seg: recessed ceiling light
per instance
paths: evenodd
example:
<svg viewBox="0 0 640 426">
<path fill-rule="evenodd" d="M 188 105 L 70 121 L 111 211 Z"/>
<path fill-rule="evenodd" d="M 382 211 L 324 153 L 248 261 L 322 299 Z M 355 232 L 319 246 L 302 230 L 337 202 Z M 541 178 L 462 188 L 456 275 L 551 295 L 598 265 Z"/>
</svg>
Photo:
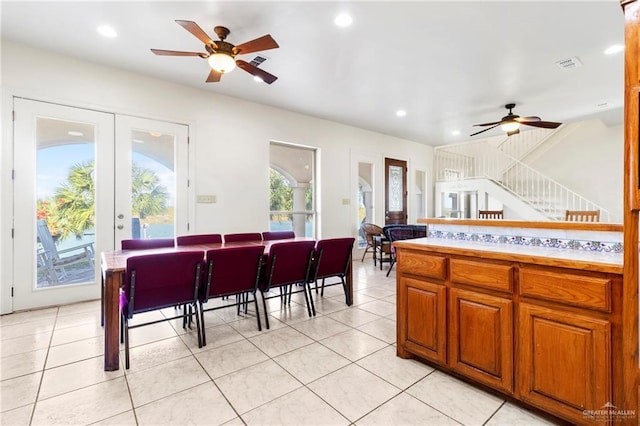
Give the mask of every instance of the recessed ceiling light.
<svg viewBox="0 0 640 426">
<path fill-rule="evenodd" d="M 83 133 L 78 131 L 68 131 L 68 135 L 73 136 L 83 136 Z"/>
<path fill-rule="evenodd" d="M 148 132 L 150 136 L 158 138 L 157 137 L 163 136 L 161 132 L 154 131 L 150 131 Z"/>
<path fill-rule="evenodd" d="M 97 27 L 97 31 L 102 35 L 109 38 L 115 38 L 117 35 L 116 31 L 111 27 L 107 25 L 102 25 Z"/>
<path fill-rule="evenodd" d="M 133 139 L 131 140 L 135 143 L 144 144 L 145 142 L 143 140 L 137 139 Z"/>
<path fill-rule="evenodd" d="M 407 114 L 408 113 L 404 110 L 398 110 L 396 113 L 397 116 L 400 117 L 405 117 Z"/>
<path fill-rule="evenodd" d="M 340 13 L 334 20 L 335 25 L 339 26 L 340 27 L 347 27 L 351 25 L 352 23 L 352 17 L 349 15 L 345 13 Z"/>
<path fill-rule="evenodd" d="M 461 132 L 459 130 L 455 130 L 450 133 L 454 136 L 460 135 Z"/>
<path fill-rule="evenodd" d="M 625 47 L 624 45 L 613 45 L 609 47 L 603 52 L 607 55 L 611 55 L 623 51 Z"/>
</svg>

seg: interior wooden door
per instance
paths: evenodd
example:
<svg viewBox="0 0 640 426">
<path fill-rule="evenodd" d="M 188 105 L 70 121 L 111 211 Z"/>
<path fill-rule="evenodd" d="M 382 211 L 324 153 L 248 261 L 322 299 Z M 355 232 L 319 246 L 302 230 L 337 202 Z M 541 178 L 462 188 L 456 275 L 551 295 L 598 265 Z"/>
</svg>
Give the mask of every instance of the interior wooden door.
<svg viewBox="0 0 640 426">
<path fill-rule="evenodd" d="M 396 224 L 407 224 L 407 213 L 407 162 L 395 159 L 385 158 L 385 225 Z"/>
</svg>

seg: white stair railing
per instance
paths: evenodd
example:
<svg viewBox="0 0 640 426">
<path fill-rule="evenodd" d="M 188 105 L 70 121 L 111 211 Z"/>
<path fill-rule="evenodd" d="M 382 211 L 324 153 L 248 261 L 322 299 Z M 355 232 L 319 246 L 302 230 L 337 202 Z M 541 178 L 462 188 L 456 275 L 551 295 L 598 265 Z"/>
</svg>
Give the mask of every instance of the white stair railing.
<svg viewBox="0 0 640 426">
<path fill-rule="evenodd" d="M 524 202 L 547 217 L 552 220 L 564 220 L 566 210 L 600 210 L 601 221 L 609 222 L 611 218 L 610 212 L 556 181 L 546 176 L 496 147 L 484 141 L 479 141 L 462 144 L 442 146 L 434 148 L 434 159 L 437 181 L 446 181 L 479 178 L 489 179 L 520 198 Z"/>
</svg>

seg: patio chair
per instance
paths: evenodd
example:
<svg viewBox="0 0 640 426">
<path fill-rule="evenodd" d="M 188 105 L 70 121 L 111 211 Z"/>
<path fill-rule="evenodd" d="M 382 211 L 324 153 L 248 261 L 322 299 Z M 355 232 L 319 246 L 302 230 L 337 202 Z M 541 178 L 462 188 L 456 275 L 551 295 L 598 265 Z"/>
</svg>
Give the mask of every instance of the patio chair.
<svg viewBox="0 0 640 426">
<path fill-rule="evenodd" d="M 37 237 L 43 248 L 39 252 L 39 264 L 45 268 L 45 272 L 49 281 L 54 284 L 58 284 L 69 276 L 65 268 L 72 265 L 82 263 L 88 263 L 93 269 L 95 255 L 93 242 L 80 244 L 70 248 L 59 250 L 50 232 L 47 222 L 43 219 L 37 220 Z"/>
</svg>

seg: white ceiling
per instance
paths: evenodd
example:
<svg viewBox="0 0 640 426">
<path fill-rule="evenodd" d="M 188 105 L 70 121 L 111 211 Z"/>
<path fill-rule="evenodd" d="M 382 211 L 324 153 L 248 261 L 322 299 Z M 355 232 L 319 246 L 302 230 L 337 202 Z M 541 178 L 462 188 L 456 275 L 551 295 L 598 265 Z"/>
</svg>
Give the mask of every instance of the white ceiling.
<svg viewBox="0 0 640 426">
<path fill-rule="evenodd" d="M 588 1 L 439 1 L 335 1 L 237 1 L 217 2 L 126 1 L 18 2 L 2 0 L 0 13 L 2 38 L 211 91 L 433 145 L 463 141 L 479 129 L 472 124 L 498 120 L 505 114 L 504 103 L 516 102 L 515 114 L 540 116 L 543 120 L 566 122 L 598 117 L 610 124 L 622 123 L 623 87 L 623 53 L 607 56 L 602 52 L 612 44 L 624 44 L 624 19 L 618 0 Z M 261 53 L 268 58 L 260 67 L 280 78 L 271 85 L 254 82 L 250 75 L 239 69 L 223 77 L 221 83 L 204 83 L 209 71 L 206 61 L 197 57 L 164 57 L 152 55 L 150 48 L 204 52 L 202 43 L 173 21 L 177 19 L 195 21 L 215 40 L 214 25 L 225 25 L 232 31 L 227 40 L 235 45 L 269 33 L 281 47 Z M 554 62 L 577 56 L 584 65 L 572 70 L 560 70 Z M 337 28 L 332 21 L 339 12 L 348 12 L 354 19 L 349 28 Z M 96 33 L 97 25 L 110 24 L 119 36 L 110 40 Z M 395 117 L 398 109 L 407 110 L 407 117 Z M 498 128 L 475 138 L 499 134 Z M 256 54 L 239 57 L 250 62 Z M 461 134 L 453 137 L 452 130 L 459 130 Z"/>
</svg>

